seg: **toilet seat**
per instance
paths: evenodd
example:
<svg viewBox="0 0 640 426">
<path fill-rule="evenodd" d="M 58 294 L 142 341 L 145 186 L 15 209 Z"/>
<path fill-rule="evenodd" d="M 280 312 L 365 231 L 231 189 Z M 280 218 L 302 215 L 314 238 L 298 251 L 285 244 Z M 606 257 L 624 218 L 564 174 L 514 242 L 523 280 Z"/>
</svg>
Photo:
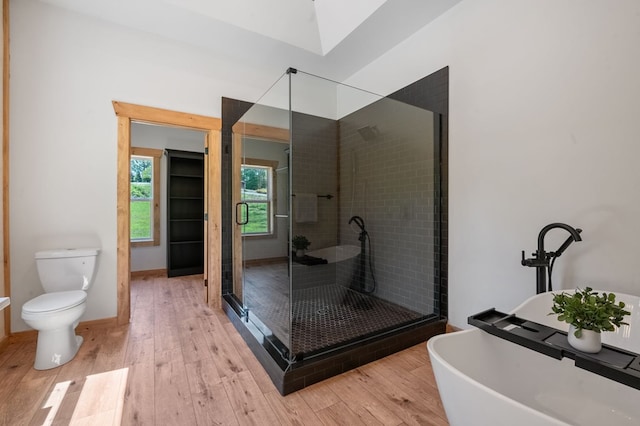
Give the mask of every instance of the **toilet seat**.
<svg viewBox="0 0 640 426">
<path fill-rule="evenodd" d="M 22 312 L 28 314 L 38 314 L 53 313 L 73 308 L 85 302 L 87 298 L 87 292 L 80 290 L 73 290 L 71 291 L 67 291 L 48 293 L 43 294 L 25 303 L 22 308 Z"/>
</svg>

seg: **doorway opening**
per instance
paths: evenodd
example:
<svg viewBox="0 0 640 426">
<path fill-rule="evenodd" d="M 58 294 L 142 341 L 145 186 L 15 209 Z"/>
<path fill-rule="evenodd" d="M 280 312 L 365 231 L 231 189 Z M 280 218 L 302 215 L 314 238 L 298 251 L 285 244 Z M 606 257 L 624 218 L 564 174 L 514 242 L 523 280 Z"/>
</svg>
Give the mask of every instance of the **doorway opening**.
<svg viewBox="0 0 640 426">
<path fill-rule="evenodd" d="M 221 305 L 221 287 L 207 284 L 209 282 L 218 284 L 221 280 L 220 259 L 221 245 L 221 221 L 220 166 L 220 138 L 221 120 L 216 118 L 115 101 L 113 101 L 114 112 L 118 118 L 117 179 L 117 321 L 119 325 L 128 324 L 130 316 L 130 280 L 131 258 L 130 233 L 130 176 L 131 130 L 132 123 L 142 123 L 177 127 L 205 132 L 205 178 L 207 182 L 205 197 L 205 212 L 207 219 L 205 226 L 204 263 L 204 295 L 210 307 L 218 309 Z"/>
</svg>

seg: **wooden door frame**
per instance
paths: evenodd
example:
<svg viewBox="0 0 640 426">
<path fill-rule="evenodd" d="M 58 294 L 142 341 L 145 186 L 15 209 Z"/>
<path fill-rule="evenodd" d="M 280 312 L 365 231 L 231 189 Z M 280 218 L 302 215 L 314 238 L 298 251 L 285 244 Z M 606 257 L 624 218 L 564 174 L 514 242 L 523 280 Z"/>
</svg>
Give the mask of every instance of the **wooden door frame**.
<svg viewBox="0 0 640 426">
<path fill-rule="evenodd" d="M 221 193 L 220 189 L 221 175 L 221 162 L 220 139 L 221 119 L 144 106 L 117 101 L 113 101 L 113 108 L 118 119 L 117 146 L 117 323 L 120 325 L 129 323 L 131 307 L 130 303 L 130 177 L 131 123 L 137 122 L 171 126 L 206 132 L 206 142 L 209 148 L 206 174 L 208 184 L 205 208 L 208 214 L 208 220 L 205 225 L 208 238 L 206 251 L 208 255 L 205 274 L 208 283 L 207 298 L 209 306 L 213 308 L 221 308 L 221 263 L 212 258 L 221 254 Z"/>
<path fill-rule="evenodd" d="M 245 137 L 261 140 L 290 144 L 290 133 L 289 129 L 238 121 L 232 127 L 232 203 L 234 210 L 234 215 L 237 214 L 236 206 L 241 202 L 241 186 L 242 144 Z M 234 217 L 232 230 L 233 248 L 233 293 L 239 300 L 243 300 L 243 270 L 244 266 L 243 253 L 243 248 L 242 225 L 239 225 L 239 220 Z"/>
</svg>

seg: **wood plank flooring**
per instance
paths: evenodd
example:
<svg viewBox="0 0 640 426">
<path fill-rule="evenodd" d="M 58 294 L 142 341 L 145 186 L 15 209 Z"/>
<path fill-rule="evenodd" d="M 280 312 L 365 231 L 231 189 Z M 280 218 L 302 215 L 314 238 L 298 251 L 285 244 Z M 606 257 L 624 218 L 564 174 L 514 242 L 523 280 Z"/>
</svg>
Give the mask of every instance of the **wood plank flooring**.
<svg viewBox="0 0 640 426">
<path fill-rule="evenodd" d="M 223 312 L 210 310 L 202 301 L 201 281 L 196 277 L 169 278 L 149 277 L 135 279 L 131 284 L 132 319 L 130 325 L 112 328 L 77 329 L 86 340 L 74 360 L 55 370 L 34 371 L 35 341 L 9 344 L 0 354 L 0 425 L 17 425 L 118 424 L 115 420 L 122 412 L 122 425 L 448 425 L 435 383 L 425 345 L 421 344 L 284 397 L 279 394 L 267 375 Z M 118 383 L 127 382 L 123 397 L 119 397 Z"/>
</svg>

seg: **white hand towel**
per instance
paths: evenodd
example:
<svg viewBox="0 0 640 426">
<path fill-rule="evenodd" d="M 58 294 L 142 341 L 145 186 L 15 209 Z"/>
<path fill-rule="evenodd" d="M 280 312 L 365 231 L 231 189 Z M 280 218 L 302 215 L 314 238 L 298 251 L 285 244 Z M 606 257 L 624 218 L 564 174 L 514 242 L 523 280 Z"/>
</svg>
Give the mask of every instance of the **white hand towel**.
<svg viewBox="0 0 640 426">
<path fill-rule="evenodd" d="M 317 194 L 303 193 L 297 193 L 295 196 L 295 218 L 297 223 L 313 223 L 317 222 L 318 218 L 317 210 L 318 200 Z"/>
</svg>

